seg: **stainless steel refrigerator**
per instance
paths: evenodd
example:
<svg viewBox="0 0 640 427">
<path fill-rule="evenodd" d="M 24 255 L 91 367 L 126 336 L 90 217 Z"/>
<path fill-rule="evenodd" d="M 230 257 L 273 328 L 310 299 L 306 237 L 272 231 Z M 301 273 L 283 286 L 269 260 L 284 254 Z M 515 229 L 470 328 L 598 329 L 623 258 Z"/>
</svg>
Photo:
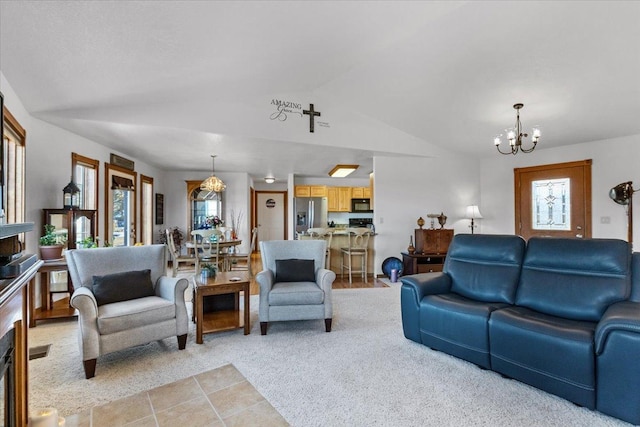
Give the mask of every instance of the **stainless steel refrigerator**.
<svg viewBox="0 0 640 427">
<path fill-rule="evenodd" d="M 297 233 L 301 233 L 305 232 L 310 228 L 327 227 L 327 214 L 328 210 L 327 199 L 326 197 L 299 197 L 294 199 L 295 224 L 296 234 L 295 238 L 297 238 Z"/>
</svg>

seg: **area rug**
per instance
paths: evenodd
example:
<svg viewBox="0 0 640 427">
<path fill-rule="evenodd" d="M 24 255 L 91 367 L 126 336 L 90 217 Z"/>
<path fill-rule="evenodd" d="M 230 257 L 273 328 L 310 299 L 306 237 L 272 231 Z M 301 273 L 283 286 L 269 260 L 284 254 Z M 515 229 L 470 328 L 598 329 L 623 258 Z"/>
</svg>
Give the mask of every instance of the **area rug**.
<svg viewBox="0 0 640 427">
<path fill-rule="evenodd" d="M 625 423 L 594 411 L 578 407 L 570 402 L 439 352 L 405 339 L 402 332 L 400 312 L 400 285 L 394 283 L 390 288 L 344 289 L 334 290 L 334 316 L 332 333 L 324 333 L 324 321 L 277 322 L 270 325 L 268 335 L 262 337 L 259 332 L 257 295 L 251 297 L 251 334 L 245 337 L 241 330 L 205 335 L 203 345 L 195 344 L 193 325 L 185 351 L 178 351 L 176 339 L 168 339 L 108 355 L 99 358 L 95 378 L 87 381 L 84 377 L 77 342 L 75 321 L 42 323 L 30 331 L 30 346 L 52 344 L 48 357 L 30 361 L 30 407 L 55 407 L 64 415 L 79 413 L 89 408 L 231 363 L 273 406 L 292 426 L 423 426 L 427 425 L 528 426 L 619 426 Z"/>
</svg>

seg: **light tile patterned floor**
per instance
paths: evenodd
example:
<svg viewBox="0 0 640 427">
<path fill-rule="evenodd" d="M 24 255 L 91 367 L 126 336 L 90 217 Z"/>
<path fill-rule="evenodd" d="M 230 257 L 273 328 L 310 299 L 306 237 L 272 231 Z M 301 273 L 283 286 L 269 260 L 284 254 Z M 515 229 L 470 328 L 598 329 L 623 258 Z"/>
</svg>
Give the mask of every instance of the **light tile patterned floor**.
<svg viewBox="0 0 640 427">
<path fill-rule="evenodd" d="M 243 376 L 233 365 L 229 364 L 197 375 L 101 406 L 94 407 L 89 411 L 66 418 L 66 427 L 111 427 L 122 426 L 141 427 L 152 426 L 156 427 L 173 426 L 210 426 L 214 427 L 247 426 L 276 427 L 289 425 L 286 421 Z"/>
</svg>

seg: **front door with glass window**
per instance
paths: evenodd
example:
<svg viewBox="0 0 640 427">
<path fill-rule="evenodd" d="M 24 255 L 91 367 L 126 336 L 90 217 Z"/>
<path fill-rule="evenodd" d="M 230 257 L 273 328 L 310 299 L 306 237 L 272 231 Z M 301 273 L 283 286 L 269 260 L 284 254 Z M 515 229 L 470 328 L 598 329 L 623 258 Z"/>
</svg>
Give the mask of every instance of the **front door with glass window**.
<svg viewBox="0 0 640 427">
<path fill-rule="evenodd" d="M 515 187 L 515 232 L 528 240 L 531 236 L 544 236 L 586 238 L 591 237 L 591 160 L 564 163 L 514 169 Z"/>
<path fill-rule="evenodd" d="M 135 192 L 136 172 L 123 169 L 113 165 L 106 163 L 105 170 L 107 187 L 105 189 L 105 197 L 107 208 L 107 216 L 105 225 L 105 229 L 108 243 L 113 246 L 128 246 L 136 244 L 136 217 Z"/>
</svg>

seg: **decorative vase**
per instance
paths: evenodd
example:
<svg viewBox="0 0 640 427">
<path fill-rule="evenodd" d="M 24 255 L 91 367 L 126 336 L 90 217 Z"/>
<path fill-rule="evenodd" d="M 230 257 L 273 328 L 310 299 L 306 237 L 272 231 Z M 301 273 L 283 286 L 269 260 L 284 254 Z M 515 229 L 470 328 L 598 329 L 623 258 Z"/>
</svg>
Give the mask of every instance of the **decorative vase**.
<svg viewBox="0 0 640 427">
<path fill-rule="evenodd" d="M 441 229 L 444 228 L 445 222 L 446 224 L 447 217 L 441 212 L 442 213 L 438 216 L 438 220 Z"/>
<path fill-rule="evenodd" d="M 415 248 L 413 244 L 413 236 L 410 236 L 410 242 L 408 247 L 407 250 L 409 254 L 414 254 L 415 250 Z"/>
<path fill-rule="evenodd" d="M 420 229 L 422 229 L 425 223 L 424 219 L 422 217 L 418 217 L 420 218 L 417 221 L 417 225 L 418 225 Z"/>
</svg>

